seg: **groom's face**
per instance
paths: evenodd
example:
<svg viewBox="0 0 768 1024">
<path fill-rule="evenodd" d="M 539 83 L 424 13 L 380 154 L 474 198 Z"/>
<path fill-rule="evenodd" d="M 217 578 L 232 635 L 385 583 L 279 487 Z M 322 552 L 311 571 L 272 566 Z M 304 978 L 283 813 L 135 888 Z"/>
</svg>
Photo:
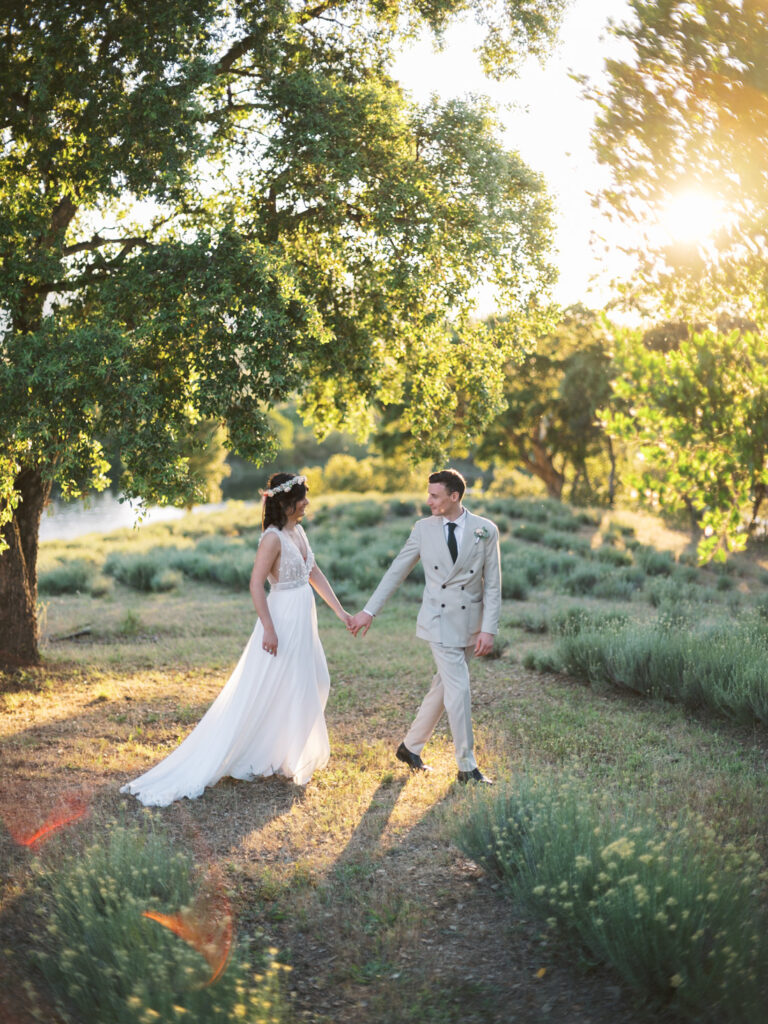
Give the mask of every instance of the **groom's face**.
<svg viewBox="0 0 768 1024">
<path fill-rule="evenodd" d="M 427 505 L 428 505 L 433 516 L 446 516 L 451 517 L 456 513 L 460 505 L 460 496 L 458 492 L 449 492 L 444 483 L 431 483 L 428 487 Z"/>
</svg>

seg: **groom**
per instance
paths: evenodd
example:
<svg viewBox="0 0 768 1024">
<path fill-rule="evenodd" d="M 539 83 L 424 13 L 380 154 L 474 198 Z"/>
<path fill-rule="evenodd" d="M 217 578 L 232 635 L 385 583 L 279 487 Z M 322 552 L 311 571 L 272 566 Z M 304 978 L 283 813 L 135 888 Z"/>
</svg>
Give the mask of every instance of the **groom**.
<svg viewBox="0 0 768 1024">
<path fill-rule="evenodd" d="M 461 505 L 466 483 L 460 473 L 450 469 L 430 474 L 427 501 L 432 515 L 416 523 L 408 540 L 385 574 L 365 608 L 351 619 L 349 628 L 355 635 L 367 632 L 374 617 L 421 558 L 426 582 L 417 623 L 417 636 L 429 641 L 437 669 L 428 692 L 396 756 L 414 770 L 429 771 L 419 755 L 446 709 L 455 747 L 459 782 L 492 783 L 479 769 L 473 754 L 469 664 L 472 655 L 486 655 L 492 652 L 502 598 L 498 530 L 490 520 L 474 515 Z"/>
</svg>

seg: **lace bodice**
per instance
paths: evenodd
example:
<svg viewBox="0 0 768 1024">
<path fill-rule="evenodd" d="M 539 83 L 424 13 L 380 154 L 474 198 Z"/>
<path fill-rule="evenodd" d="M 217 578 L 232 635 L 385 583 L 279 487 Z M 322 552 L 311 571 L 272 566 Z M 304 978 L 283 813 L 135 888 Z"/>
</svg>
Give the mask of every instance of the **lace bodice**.
<svg viewBox="0 0 768 1024">
<path fill-rule="evenodd" d="M 274 577 L 271 573 L 268 577 L 272 590 L 291 589 L 305 585 L 309 582 L 309 577 L 315 563 L 313 553 L 303 528 L 299 524 L 297 528 L 306 546 L 307 554 L 306 563 L 296 543 L 286 534 L 274 526 L 269 526 L 262 536 L 271 531 L 278 536 L 281 546 L 281 554 L 279 568 L 279 578 Z"/>
</svg>

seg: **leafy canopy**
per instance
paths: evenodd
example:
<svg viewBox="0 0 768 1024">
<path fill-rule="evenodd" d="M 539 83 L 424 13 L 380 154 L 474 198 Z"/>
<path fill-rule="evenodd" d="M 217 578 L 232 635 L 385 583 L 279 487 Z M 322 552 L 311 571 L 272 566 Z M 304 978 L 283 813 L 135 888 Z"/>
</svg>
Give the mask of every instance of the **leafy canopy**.
<svg viewBox="0 0 768 1024">
<path fill-rule="evenodd" d="M 764 339 L 758 333 L 735 330 L 727 333 L 708 331 L 681 338 L 674 347 L 660 350 L 649 347 L 638 332 L 626 332 L 617 339 L 615 392 L 616 398 L 604 416 L 607 431 L 631 444 L 638 456 L 635 474 L 626 481 L 637 489 L 639 498 L 650 507 L 671 510 L 686 508 L 698 517 L 704 534 L 698 547 L 701 561 L 725 560 L 728 550 L 742 550 L 746 544 L 750 507 L 755 515 L 768 485 L 768 353 Z"/>
<path fill-rule="evenodd" d="M 482 56 L 489 72 L 510 74 L 527 54 L 545 54 L 566 0 L 392 0 L 318 2 L 221 0 L 40 0 L 3 5 L 0 20 L 4 57 L 0 71 L 0 439 L 0 497 L 6 520 L 12 515 L 14 479 L 25 469 L 59 481 L 67 496 L 104 484 L 106 466 L 99 438 L 110 437 L 120 450 L 125 494 L 155 501 L 190 501 L 197 486 L 179 442 L 200 420 L 223 421 L 230 449 L 257 461 L 273 450 L 266 409 L 298 392 L 321 431 L 365 418 L 371 401 L 397 402 L 408 389 L 407 418 L 420 452 L 440 450 L 442 423 L 451 418 L 456 391 L 475 389 L 475 428 L 499 407 L 503 359 L 546 321 L 551 209 L 541 179 L 501 145 L 493 111 L 481 100 L 413 105 L 390 73 L 401 40 L 425 26 L 439 32 L 453 18 L 471 13 L 489 25 Z M 484 281 L 494 282 L 510 315 L 502 331 L 471 324 L 472 289 Z M 464 345 L 444 346 L 450 327 L 462 327 Z"/>
<path fill-rule="evenodd" d="M 487 463 L 502 464 L 512 462 L 543 480 L 551 496 L 560 499 L 566 482 L 570 484 L 570 500 L 594 501 L 597 479 L 590 481 L 590 471 L 600 466 L 606 455 L 608 442 L 595 413 L 610 399 L 612 370 L 609 338 L 597 315 L 581 306 L 573 306 L 566 310 L 560 323 L 550 332 L 541 336 L 520 362 L 509 362 L 505 368 L 504 394 L 506 407 L 485 432 L 477 450 L 477 458 Z M 574 486 L 578 483 L 582 489 L 574 495 Z"/>
</svg>

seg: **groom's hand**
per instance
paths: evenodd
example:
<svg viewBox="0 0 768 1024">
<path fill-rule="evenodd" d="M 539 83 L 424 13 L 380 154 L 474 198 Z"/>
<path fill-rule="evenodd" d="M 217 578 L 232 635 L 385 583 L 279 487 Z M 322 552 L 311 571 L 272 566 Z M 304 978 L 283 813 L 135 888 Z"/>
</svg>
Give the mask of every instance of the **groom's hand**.
<svg viewBox="0 0 768 1024">
<path fill-rule="evenodd" d="M 488 655 L 492 652 L 494 645 L 494 635 L 489 633 L 480 632 L 477 637 L 476 643 L 474 651 L 475 655 L 480 656 Z"/>
<path fill-rule="evenodd" d="M 362 630 L 363 637 L 366 634 L 373 620 L 373 616 L 364 611 L 360 611 L 355 615 L 351 617 L 348 627 L 355 637 Z"/>
</svg>

